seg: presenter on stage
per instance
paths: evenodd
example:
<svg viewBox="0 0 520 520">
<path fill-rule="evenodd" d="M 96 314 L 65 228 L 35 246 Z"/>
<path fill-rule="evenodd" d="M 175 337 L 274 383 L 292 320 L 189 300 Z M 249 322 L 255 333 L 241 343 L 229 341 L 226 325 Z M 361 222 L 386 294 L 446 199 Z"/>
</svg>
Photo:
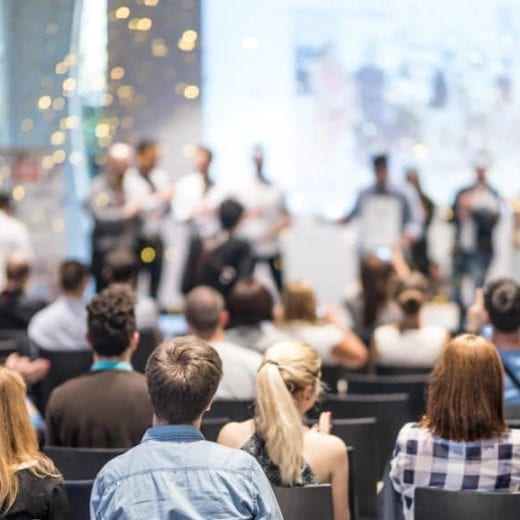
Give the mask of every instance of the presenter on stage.
<svg viewBox="0 0 520 520">
<path fill-rule="evenodd" d="M 268 264 L 277 289 L 280 293 L 283 285 L 283 263 L 280 240 L 280 235 L 290 224 L 290 216 L 286 206 L 283 192 L 267 178 L 264 172 L 264 155 L 261 147 L 256 146 L 253 151 L 254 176 L 240 187 L 236 196 L 246 210 L 246 215 L 241 225 L 240 235 L 249 240 L 253 247 L 254 258 L 256 263 L 260 262 Z"/>
</svg>

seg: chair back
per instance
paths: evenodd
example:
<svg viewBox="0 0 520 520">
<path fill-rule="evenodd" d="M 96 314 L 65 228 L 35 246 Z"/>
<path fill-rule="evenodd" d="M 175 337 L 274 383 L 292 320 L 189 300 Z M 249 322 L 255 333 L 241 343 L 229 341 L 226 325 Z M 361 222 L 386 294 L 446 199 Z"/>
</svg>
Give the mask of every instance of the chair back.
<svg viewBox="0 0 520 520">
<path fill-rule="evenodd" d="M 227 417 L 203 417 L 200 429 L 206 440 L 210 441 L 215 442 L 217 441 L 218 435 L 223 426 L 232 421 Z"/>
<path fill-rule="evenodd" d="M 50 361 L 50 370 L 44 379 L 35 386 L 35 398 L 38 408 L 42 411 L 44 411 L 50 395 L 53 389 L 65 382 L 89 371 L 93 361 L 93 354 L 91 350 L 73 351 L 62 351 L 60 350 L 54 351 L 39 349 L 39 356 Z"/>
<path fill-rule="evenodd" d="M 18 344 L 16 340 L 12 339 L 0 339 L 0 363 L 4 363 L 6 358 L 13 353 L 19 352 Z"/>
<path fill-rule="evenodd" d="M 412 420 L 419 420 L 423 415 L 425 410 L 426 392 L 426 385 L 429 378 L 429 374 L 402 375 L 392 375 L 384 376 L 380 375 L 350 374 L 348 377 L 348 393 L 359 394 L 365 394 L 406 393 L 410 395 L 410 411 Z"/>
<path fill-rule="evenodd" d="M 104 465 L 112 459 L 124 453 L 125 449 L 74 448 L 51 446 L 47 446 L 43 448 L 43 453 L 49 457 L 63 476 L 65 480 L 90 480 L 95 478 Z"/>
<path fill-rule="evenodd" d="M 432 367 L 407 366 L 397 365 L 376 365 L 376 371 L 377 375 L 390 376 L 422 375 L 426 375 L 431 373 Z"/>
<path fill-rule="evenodd" d="M 349 448 L 354 448 L 351 454 L 352 472 L 355 479 L 355 496 L 359 511 L 360 517 L 374 517 L 377 513 L 376 491 L 379 478 L 377 467 L 377 458 L 374 450 L 377 440 L 377 420 L 373 417 L 368 418 L 342 419 L 333 419 L 333 425 L 331 433 L 341 438 Z"/>
<path fill-rule="evenodd" d="M 520 404 L 506 404 L 504 408 L 504 416 L 509 422 L 509 420 L 514 421 L 520 421 Z"/>
<path fill-rule="evenodd" d="M 502 493 L 490 493 L 471 491 L 449 491 L 432 488 L 416 488 L 415 493 L 415 518 L 422 520 L 459 520 L 463 519 L 480 520 L 488 520 L 492 519 L 503 520 L 517 520 L 520 516 L 520 494 Z"/>
<path fill-rule="evenodd" d="M 150 328 L 138 331 L 140 336 L 138 345 L 132 356 L 132 365 L 137 372 L 144 373 L 147 361 L 149 357 L 160 341 L 159 333 L 155 330 Z"/>
<path fill-rule="evenodd" d="M 33 352 L 31 346 L 31 342 L 25 330 L 16 329 L 12 329 L 0 328 L 0 340 L 11 340 L 15 341 L 16 345 L 16 351 L 22 355 L 30 356 Z"/>
<path fill-rule="evenodd" d="M 65 480 L 64 486 L 68 497 L 72 514 L 71 520 L 90 520 L 90 513 L 89 509 L 90 497 L 93 485 L 93 480 L 73 480 L 69 481 Z"/>
<path fill-rule="evenodd" d="M 249 400 L 214 400 L 209 411 L 205 413 L 205 418 L 221 418 L 225 417 L 230 419 L 232 421 L 242 421 L 250 419 L 254 416 L 254 402 Z"/>
<path fill-rule="evenodd" d="M 345 395 L 330 395 L 313 411 L 314 417 L 318 416 L 320 411 L 332 411 L 333 420 L 372 417 L 377 420 L 376 441 L 373 447 L 375 453 L 378 478 L 382 475 L 384 465 L 393 452 L 396 436 L 403 424 L 412 420 L 409 407 L 409 394 L 401 394 Z"/>
<path fill-rule="evenodd" d="M 278 501 L 284 520 L 333 520 L 332 494 L 330 484 L 319 485 L 288 487 L 274 487 L 274 492 Z"/>
</svg>

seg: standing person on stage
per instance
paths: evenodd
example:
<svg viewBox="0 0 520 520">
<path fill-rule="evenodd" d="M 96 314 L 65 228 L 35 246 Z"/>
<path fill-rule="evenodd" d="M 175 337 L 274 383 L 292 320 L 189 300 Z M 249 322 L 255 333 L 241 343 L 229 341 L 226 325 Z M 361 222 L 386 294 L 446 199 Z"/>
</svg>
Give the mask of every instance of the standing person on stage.
<svg viewBox="0 0 520 520">
<path fill-rule="evenodd" d="M 455 199 L 452 221 L 456 228 L 453 268 L 454 299 L 463 306 L 461 292 L 463 277 L 469 276 L 476 287 L 483 287 L 487 272 L 493 257 L 493 231 L 500 217 L 500 197 L 497 191 L 491 187 L 487 181 L 486 175 L 487 167 L 481 162 L 475 166 L 476 179 L 474 183 L 458 192 Z"/>
<path fill-rule="evenodd" d="M 174 213 L 176 220 L 190 224 L 194 232 L 204 238 L 214 235 L 219 229 L 218 219 L 216 214 L 218 206 L 225 197 L 221 194 L 210 175 L 210 168 L 213 158 L 211 150 L 203 146 L 198 146 L 194 156 L 194 172 L 182 177 L 177 183 L 175 187 L 176 194 L 174 208 Z"/>
<path fill-rule="evenodd" d="M 241 234 L 251 242 L 256 262 L 264 262 L 269 265 L 274 281 L 279 292 L 281 291 L 283 284 L 283 264 L 280 243 L 280 233 L 290 225 L 290 217 L 285 202 L 283 192 L 266 178 L 264 171 L 264 156 L 262 148 L 258 146 L 254 148 L 253 159 L 255 170 L 255 177 L 242 186 L 238 193 L 238 198 L 246 209 L 246 217 L 241 226 Z"/>
<path fill-rule="evenodd" d="M 106 166 L 104 172 L 93 180 L 89 204 L 94 220 L 94 227 L 92 235 L 92 271 L 96 281 L 96 290 L 100 291 L 105 285 L 102 274 L 104 256 L 113 249 L 120 248 L 135 249 L 137 237 L 139 206 L 136 202 L 129 200 L 124 188 L 124 178 L 133 158 L 133 150 L 129 145 L 122 143 L 115 143 L 109 148 Z"/>
<path fill-rule="evenodd" d="M 136 252 L 140 263 L 139 268 L 144 271 L 148 271 L 150 276 L 149 290 L 150 296 L 156 299 L 160 282 L 163 264 L 164 246 L 162 235 L 162 222 L 169 209 L 173 193 L 173 187 L 168 175 L 156 167 L 160 157 L 158 143 L 150 140 L 143 140 L 136 146 L 136 168 L 131 168 L 125 177 L 125 190 L 130 201 L 136 202 L 141 208 Z"/>
</svg>

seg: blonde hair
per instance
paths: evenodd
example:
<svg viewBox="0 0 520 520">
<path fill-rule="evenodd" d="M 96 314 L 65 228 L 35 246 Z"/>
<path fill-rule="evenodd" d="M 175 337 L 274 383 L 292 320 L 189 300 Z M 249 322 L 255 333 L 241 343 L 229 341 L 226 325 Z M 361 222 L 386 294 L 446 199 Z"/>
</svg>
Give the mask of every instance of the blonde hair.
<svg viewBox="0 0 520 520">
<path fill-rule="evenodd" d="M 36 433 L 31 424 L 26 404 L 26 387 L 20 375 L 10 369 L 0 366 L 0 511 L 5 512 L 11 508 L 18 494 L 19 488 L 17 471 L 20 464 L 28 464 L 28 470 L 35 476 L 39 478 L 51 477 L 56 478 L 62 478 L 50 460 L 39 452 Z"/>
<path fill-rule="evenodd" d="M 298 320 L 313 322 L 317 322 L 316 307 L 316 298 L 312 286 L 305 282 L 301 281 L 296 281 L 286 285 L 282 293 L 283 315 L 285 321 Z"/>
<path fill-rule="evenodd" d="M 303 431 L 301 417 L 294 399 L 295 393 L 310 386 L 314 387 L 317 396 L 320 391 L 321 359 L 315 350 L 303 343 L 294 341 L 284 341 L 274 345 L 266 351 L 256 379 L 256 432 L 264 440 L 269 458 L 279 468 L 282 483 L 286 485 L 298 484 L 302 482 L 301 470 L 303 463 Z"/>
</svg>

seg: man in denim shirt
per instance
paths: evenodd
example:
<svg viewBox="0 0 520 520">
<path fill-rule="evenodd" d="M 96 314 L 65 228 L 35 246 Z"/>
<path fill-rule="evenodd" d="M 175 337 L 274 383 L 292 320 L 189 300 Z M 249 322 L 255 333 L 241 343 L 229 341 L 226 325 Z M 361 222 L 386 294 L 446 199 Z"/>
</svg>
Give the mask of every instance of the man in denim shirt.
<svg viewBox="0 0 520 520">
<path fill-rule="evenodd" d="M 202 416 L 209 407 L 222 377 L 222 364 L 217 352 L 204 341 L 188 335 L 165 343 L 157 347 L 150 357 L 146 369 L 147 383 L 154 412 L 153 427 L 148 429 L 139 445 L 108 463 L 101 471 L 95 480 L 91 498 L 91 518 L 98 520 L 150 520 L 183 519 L 197 520 L 218 519 L 283 519 L 267 477 L 254 459 L 244 452 L 227 448 L 205 440 L 199 430 Z"/>
</svg>

